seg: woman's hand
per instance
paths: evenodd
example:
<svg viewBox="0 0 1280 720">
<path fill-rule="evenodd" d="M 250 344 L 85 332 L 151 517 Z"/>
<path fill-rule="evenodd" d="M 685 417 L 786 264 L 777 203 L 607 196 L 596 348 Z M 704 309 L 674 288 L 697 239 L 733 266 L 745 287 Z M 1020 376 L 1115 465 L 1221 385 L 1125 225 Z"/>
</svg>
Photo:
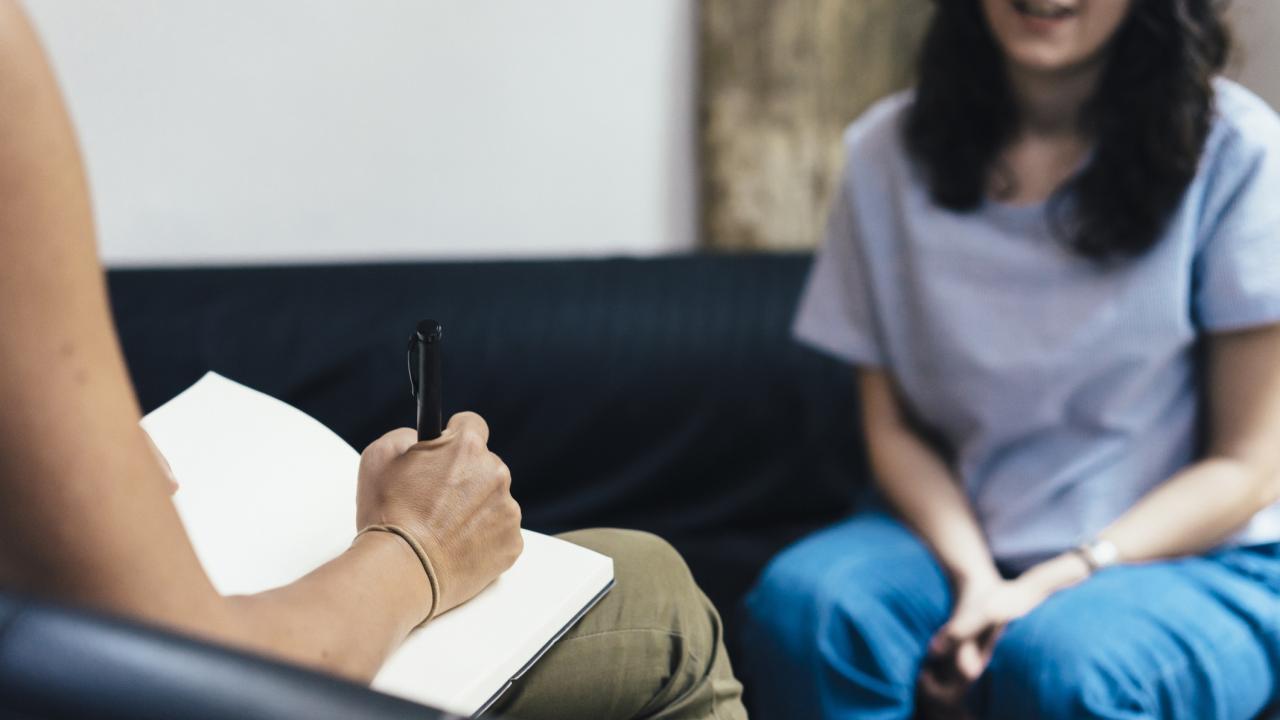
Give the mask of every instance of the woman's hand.
<svg viewBox="0 0 1280 720">
<path fill-rule="evenodd" d="M 957 601 L 951 618 L 930 641 L 928 658 L 918 680 L 917 693 L 922 715 L 927 718 L 965 718 L 964 699 L 969 687 L 980 677 L 989 663 L 999 638 L 1007 624 L 1028 614 L 1056 592 L 1088 577 L 1089 569 L 1083 560 L 1073 554 L 1066 554 L 1041 563 L 1013 580 L 994 578 L 961 586 L 958 590 Z"/>
<path fill-rule="evenodd" d="M 917 680 L 917 703 L 920 716 L 929 720 L 962 720 L 968 717 L 965 705 L 965 696 L 972 683 L 979 677 L 989 661 L 996 641 L 1005 624 L 1019 611 L 1019 615 L 1030 611 L 1034 597 L 1028 589 L 1018 589 L 1015 582 L 995 577 L 980 582 L 968 583 L 957 588 L 957 599 L 951 619 L 930 640 L 926 662 Z"/>
<path fill-rule="evenodd" d="M 435 440 L 419 443 L 412 429 L 394 430 L 371 444 L 362 454 L 357 495 L 357 530 L 374 524 L 392 524 L 404 528 L 420 542 L 435 566 L 441 591 L 436 613 L 443 613 L 469 600 L 512 565 L 523 549 L 520 508 L 510 494 L 511 474 L 506 465 L 487 448 L 488 428 L 484 420 L 474 413 L 461 413 L 452 417 L 445 432 Z"/>
<path fill-rule="evenodd" d="M 930 641 L 929 652 L 931 658 L 950 658 L 954 674 L 969 684 L 979 677 L 988 663 L 996 641 L 1008 623 L 1027 614 L 1045 600 L 1053 592 L 1030 575 L 1025 574 L 1016 580 L 998 580 L 986 586 L 969 589 L 961 595 L 951 618 Z"/>
</svg>

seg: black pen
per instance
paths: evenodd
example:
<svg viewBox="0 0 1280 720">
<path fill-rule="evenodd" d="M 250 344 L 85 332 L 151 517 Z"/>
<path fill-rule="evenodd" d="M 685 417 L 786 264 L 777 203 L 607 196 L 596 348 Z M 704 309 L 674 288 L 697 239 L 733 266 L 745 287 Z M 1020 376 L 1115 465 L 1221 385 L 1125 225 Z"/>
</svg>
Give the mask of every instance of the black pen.
<svg viewBox="0 0 1280 720">
<path fill-rule="evenodd" d="M 439 347 L 442 337 L 442 326 L 434 320 L 422 320 L 417 325 L 417 329 L 409 344 L 409 370 L 411 391 L 415 398 L 417 409 L 417 432 L 419 441 L 431 440 L 440 437 L 442 430 L 442 409 Z"/>
</svg>

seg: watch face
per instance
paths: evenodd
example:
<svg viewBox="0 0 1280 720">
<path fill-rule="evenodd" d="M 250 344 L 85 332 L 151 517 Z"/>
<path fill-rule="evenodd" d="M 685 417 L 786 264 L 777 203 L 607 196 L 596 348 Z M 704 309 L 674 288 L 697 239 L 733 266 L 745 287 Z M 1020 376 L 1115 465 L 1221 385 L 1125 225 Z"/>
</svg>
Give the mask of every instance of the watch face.
<svg viewBox="0 0 1280 720">
<path fill-rule="evenodd" d="M 1110 566 L 1116 563 L 1118 559 L 1118 550 L 1115 544 L 1109 541 L 1097 541 L 1089 545 L 1087 549 L 1091 560 L 1096 568 L 1102 568 Z"/>
</svg>

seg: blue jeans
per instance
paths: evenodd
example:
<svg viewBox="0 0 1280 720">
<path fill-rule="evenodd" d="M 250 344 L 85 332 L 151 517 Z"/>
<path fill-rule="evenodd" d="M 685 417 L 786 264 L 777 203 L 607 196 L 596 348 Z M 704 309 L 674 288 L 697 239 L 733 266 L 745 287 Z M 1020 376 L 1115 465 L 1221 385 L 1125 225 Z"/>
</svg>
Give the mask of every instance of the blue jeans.
<svg viewBox="0 0 1280 720">
<path fill-rule="evenodd" d="M 1247 720 L 1257 715 L 1276 695 L 1280 658 L 1280 544 L 1220 551 L 1207 556 L 1107 569 L 1081 584 L 1055 594 L 1027 616 L 1010 624 L 997 644 L 992 661 L 970 695 L 975 715 L 981 718 Z M 743 676 L 759 720 L 806 718 L 906 719 L 912 717 L 914 686 L 930 637 L 949 617 L 953 599 L 947 578 L 924 544 L 899 522 L 881 513 L 859 516 L 805 538 L 776 557 L 748 598 Z"/>
</svg>

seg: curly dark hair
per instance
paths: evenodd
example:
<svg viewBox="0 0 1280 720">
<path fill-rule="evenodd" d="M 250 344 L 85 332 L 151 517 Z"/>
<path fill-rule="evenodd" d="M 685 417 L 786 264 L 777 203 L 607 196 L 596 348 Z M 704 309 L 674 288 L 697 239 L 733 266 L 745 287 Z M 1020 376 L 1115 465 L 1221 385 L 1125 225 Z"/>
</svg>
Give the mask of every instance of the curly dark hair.
<svg viewBox="0 0 1280 720">
<path fill-rule="evenodd" d="M 1112 39 L 1096 91 L 1082 112 L 1082 130 L 1092 139 L 1093 151 L 1088 165 L 1055 193 L 1049 206 L 1056 234 L 1078 254 L 1099 260 L 1138 256 L 1155 243 L 1194 175 L 1213 119 L 1213 78 L 1224 66 L 1231 46 L 1222 3 L 1214 0 L 1137 0 Z M 938 0 L 920 54 L 918 86 L 904 128 L 907 147 L 915 162 L 923 169 L 933 200 L 942 207 L 961 212 L 977 209 L 983 202 L 998 155 L 1017 130 L 1017 110 L 1004 70 L 1004 57 L 987 24 L 979 0 Z"/>
</svg>

